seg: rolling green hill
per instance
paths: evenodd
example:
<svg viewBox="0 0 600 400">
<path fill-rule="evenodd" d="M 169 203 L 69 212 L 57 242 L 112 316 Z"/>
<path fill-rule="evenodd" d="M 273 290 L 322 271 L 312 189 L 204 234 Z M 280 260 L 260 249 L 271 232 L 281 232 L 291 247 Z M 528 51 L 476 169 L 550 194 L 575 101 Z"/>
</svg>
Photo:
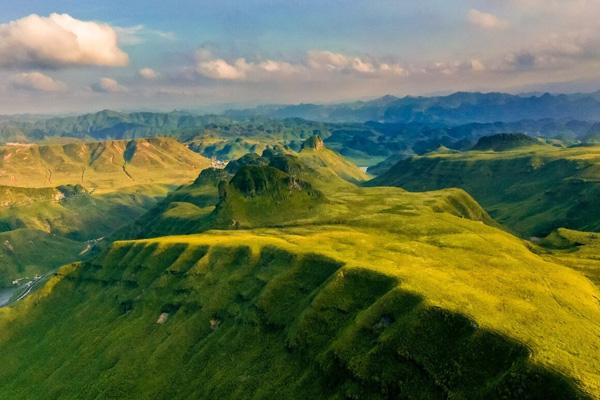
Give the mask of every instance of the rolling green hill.
<svg viewBox="0 0 600 400">
<path fill-rule="evenodd" d="M 71 184 L 79 184 L 89 190 L 111 191 L 121 187 L 160 183 L 175 184 L 187 183 L 195 178 L 200 170 L 210 165 L 210 160 L 190 150 L 182 144 L 171 138 L 154 138 L 125 141 L 113 141 L 48 145 L 22 144 L 13 144 L 0 147 L 0 184 L 7 186 L 34 187 L 44 187 Z"/>
<path fill-rule="evenodd" d="M 600 212 L 596 200 L 600 194 L 600 147 L 585 147 L 559 148 L 547 145 L 534 145 L 496 152 L 492 151 L 444 152 L 432 153 L 399 161 L 387 172 L 370 181 L 369 185 L 399 186 L 409 191 L 422 191 L 453 187 L 462 188 L 474 196 L 495 219 L 521 235 L 530 236 L 544 236 L 559 227 L 593 231 L 600 231 Z"/>
<path fill-rule="evenodd" d="M 181 187 L 167 196 L 163 201 L 134 223 L 117 233 L 116 238 L 148 237 L 179 233 L 191 233 L 213 228 L 251 227 L 274 224 L 297 224 L 299 219 L 313 219 L 324 200 L 323 191 L 333 191 L 340 187 L 348 187 L 352 183 L 366 180 L 368 176 L 358 168 L 333 151 L 327 149 L 318 136 L 307 140 L 301 151 L 295 152 L 278 146 L 266 149 L 261 156 L 251 153 L 230 162 L 224 170 L 211 168 L 204 170 L 192 184 Z"/>
<path fill-rule="evenodd" d="M 186 233 L 185 220 L 196 218 L 195 210 L 209 207 L 214 223 L 225 209 L 228 217 L 239 218 L 240 224 L 197 234 L 118 241 L 95 259 L 65 267 L 39 292 L 12 308 L 0 309 L 0 350 L 5 361 L 0 368 L 0 397 L 15 399 L 60 398 L 94 399 L 99 398 L 181 399 L 186 398 L 371 398 L 568 399 L 600 397 L 600 318 L 599 289 L 580 273 L 501 229 L 469 195 L 458 188 L 417 194 L 390 187 L 362 188 L 342 179 L 330 168 L 315 169 L 308 164 L 323 159 L 313 153 L 324 150 L 313 147 L 297 154 L 270 150 L 262 158 L 248 157 L 229 171 L 206 170 L 193 184 L 173 192 L 145 222 L 157 231 L 173 216 L 180 220 L 167 228 L 172 233 Z M 265 209 L 244 220 L 240 217 L 261 207 Z"/>
</svg>

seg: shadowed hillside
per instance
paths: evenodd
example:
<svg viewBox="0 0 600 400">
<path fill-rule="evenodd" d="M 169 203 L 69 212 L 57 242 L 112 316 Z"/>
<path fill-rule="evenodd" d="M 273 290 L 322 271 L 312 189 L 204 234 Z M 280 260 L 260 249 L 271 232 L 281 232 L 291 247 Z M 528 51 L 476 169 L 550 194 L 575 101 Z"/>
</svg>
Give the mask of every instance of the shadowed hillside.
<svg viewBox="0 0 600 400">
<path fill-rule="evenodd" d="M 535 139 L 524 134 L 496 134 L 498 135 L 493 135 L 481 137 L 472 149 L 472 150 L 483 151 L 503 151 L 515 149 L 522 147 L 532 146 L 541 143 Z"/>
<path fill-rule="evenodd" d="M 77 241 L 38 230 L 22 228 L 0 233 L 0 289 L 11 285 L 13 280 L 33 277 L 39 274 L 44 274 L 78 258 L 81 252 L 85 250 L 85 244 Z"/>
<path fill-rule="evenodd" d="M 3 238 L 0 244 L 0 257 L 4 260 L 0 269 L 0 289 L 9 285 L 13 279 L 29 277 L 50 271 L 63 264 L 85 257 L 95 244 L 118 229 L 131 223 L 150 209 L 170 191 L 174 186 L 158 185 L 132 186 L 113 192 L 91 194 L 78 185 L 67 185 L 56 188 L 36 188 L 0 187 L 0 234 Z"/>
<path fill-rule="evenodd" d="M 442 399 L 452 397 L 474 398 L 567 399 L 586 398 L 562 375 L 531 362 L 531 352 L 526 346 L 480 326 L 470 318 L 429 304 L 423 297 L 406 289 L 396 277 L 368 268 L 353 267 L 325 256 L 285 249 L 263 237 L 246 238 L 255 242 L 250 248 L 224 236 L 218 245 L 209 236 L 117 243 L 99 264 L 83 264 L 70 273 L 65 269 L 48 298 L 41 300 L 41 306 L 28 312 L 32 323 L 1 337 L 0 348 L 10 361 L 10 368 L 0 368 L 1 394 L 11 398 L 69 397 L 88 398 L 309 398 L 373 398 Z M 24 389 L 35 374 L 37 359 L 56 373 L 37 379 L 35 387 Z M 28 364 L 17 361 L 23 352 L 29 353 Z M 57 310 L 69 310 L 67 318 L 58 318 Z M 82 332 L 76 336 L 60 334 L 65 331 Z"/>
</svg>

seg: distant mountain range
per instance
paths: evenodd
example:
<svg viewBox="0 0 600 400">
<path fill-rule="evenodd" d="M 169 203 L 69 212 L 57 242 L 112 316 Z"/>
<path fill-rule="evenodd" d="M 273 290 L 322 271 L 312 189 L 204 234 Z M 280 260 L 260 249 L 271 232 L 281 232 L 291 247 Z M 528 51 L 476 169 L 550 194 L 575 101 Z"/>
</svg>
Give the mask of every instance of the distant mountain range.
<svg viewBox="0 0 600 400">
<path fill-rule="evenodd" d="M 308 104 L 263 106 L 252 109 L 229 111 L 226 115 L 237 117 L 260 116 L 275 118 L 301 118 L 309 120 L 329 122 L 357 122 L 374 121 L 392 123 L 438 123 L 453 124 L 503 122 L 513 122 L 522 120 L 559 119 L 591 120 L 596 121 L 600 120 L 600 93 L 580 94 L 568 94 L 516 95 L 501 93 L 480 93 L 458 92 L 447 96 L 421 97 L 408 96 L 400 98 L 388 95 L 374 100 L 328 105 Z"/>
<path fill-rule="evenodd" d="M 260 153 L 267 145 L 278 143 L 298 151 L 303 140 L 315 134 L 320 135 L 328 146 L 361 166 L 370 166 L 391 157 L 397 159 L 414 154 L 423 154 L 442 146 L 459 150 L 470 149 L 481 136 L 505 133 L 520 133 L 535 137 L 543 137 L 567 145 L 600 142 L 600 93 L 550 95 L 514 95 L 498 93 L 456 93 L 448 96 L 428 97 L 403 97 L 385 96 L 374 100 L 330 105 L 309 104 L 264 106 L 252 109 L 229 111 L 222 115 L 201 115 L 185 112 L 138 112 L 128 113 L 106 110 L 91 114 L 57 117 L 27 116 L 0 116 L 0 142 L 69 143 L 77 140 L 96 141 L 171 136 L 186 144 L 193 150 L 205 156 L 227 160 L 240 157 L 248 151 Z"/>
</svg>

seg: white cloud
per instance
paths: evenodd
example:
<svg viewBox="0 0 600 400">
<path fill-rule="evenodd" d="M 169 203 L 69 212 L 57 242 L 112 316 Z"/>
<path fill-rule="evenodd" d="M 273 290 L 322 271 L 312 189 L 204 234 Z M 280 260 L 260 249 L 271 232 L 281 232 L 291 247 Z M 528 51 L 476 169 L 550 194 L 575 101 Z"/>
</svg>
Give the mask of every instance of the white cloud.
<svg viewBox="0 0 600 400">
<path fill-rule="evenodd" d="M 11 84 L 14 88 L 28 90 L 44 92 L 58 92 L 66 90 L 66 85 L 62 82 L 42 73 L 33 71 L 35 72 L 28 72 L 20 73 L 14 76 L 11 81 Z"/>
<path fill-rule="evenodd" d="M 357 57 L 352 57 L 339 53 L 321 50 L 316 50 L 308 52 L 307 56 L 307 63 L 309 67 L 316 70 L 337 71 L 356 72 L 364 74 L 370 74 L 376 72 L 376 67 L 370 62 Z"/>
<path fill-rule="evenodd" d="M 196 52 L 196 57 L 197 61 L 195 69 L 196 73 L 200 75 L 211 79 L 237 81 L 245 80 L 258 81 L 272 79 L 283 78 L 295 74 L 303 73 L 304 68 L 303 66 L 290 63 L 285 61 L 268 59 L 253 62 L 241 57 L 232 61 L 228 61 L 222 58 L 214 57 L 210 51 L 203 49 Z"/>
<path fill-rule="evenodd" d="M 197 74 L 211 79 L 237 81 L 245 80 L 250 81 L 261 81 L 283 79 L 294 77 L 306 80 L 313 80 L 334 74 L 355 74 L 372 77 L 393 76 L 404 76 L 409 73 L 405 68 L 396 63 L 383 62 L 321 50 L 309 51 L 301 62 L 292 63 L 287 61 L 268 59 L 257 61 L 250 61 L 243 57 L 230 61 L 216 57 L 206 50 L 199 50 L 197 54 L 197 62 L 195 69 Z"/>
<path fill-rule="evenodd" d="M 138 71 L 138 75 L 144 79 L 151 80 L 157 79 L 159 74 L 153 69 L 151 68 L 147 67 L 143 68 Z"/>
<path fill-rule="evenodd" d="M 398 64 L 393 64 L 383 63 L 379 65 L 379 68 L 382 73 L 388 73 L 392 75 L 400 76 L 404 76 L 409 74 L 409 73 L 405 68 Z"/>
<path fill-rule="evenodd" d="M 91 87 L 93 91 L 101 93 L 115 93 L 126 92 L 127 88 L 119 84 L 115 79 L 105 77 L 100 79 L 100 81 L 92 85 Z"/>
<path fill-rule="evenodd" d="M 102 66 L 123 66 L 128 64 L 128 55 L 118 47 L 118 37 L 114 28 L 107 24 L 96 22 L 78 20 L 67 14 L 58 14 L 54 13 L 47 17 L 38 16 L 34 14 L 5 24 L 0 24 L 0 66 L 11 67 L 24 67 L 55 68 L 70 66 L 95 65 Z"/>
<path fill-rule="evenodd" d="M 391 75 L 403 76 L 408 74 L 408 71 L 398 63 L 391 63 L 379 61 L 374 59 L 355 57 L 329 51 L 319 50 L 314 50 L 307 53 L 307 65 L 314 70 L 323 70 L 333 72 L 337 72 L 356 73 L 364 75 L 380 76 Z"/>
<path fill-rule="evenodd" d="M 258 70 L 268 73 L 273 73 L 283 75 L 289 75 L 302 72 L 302 68 L 300 66 L 289 63 L 284 61 L 266 60 L 257 64 Z"/>
<path fill-rule="evenodd" d="M 199 74 L 208 78 L 219 80 L 243 80 L 247 78 L 247 73 L 250 68 L 250 66 L 244 58 L 239 58 L 231 63 L 223 59 L 202 60 L 199 61 L 196 67 L 196 72 Z"/>
<path fill-rule="evenodd" d="M 340 53 L 336 53 L 329 51 L 319 50 L 315 50 L 309 52 L 307 56 L 308 65 L 314 69 L 325 69 L 331 71 L 340 70 L 348 68 L 350 61 L 348 57 Z"/>
<path fill-rule="evenodd" d="M 499 18 L 493 14 L 480 11 L 475 9 L 471 9 L 467 15 L 468 20 L 471 24 L 476 26 L 480 28 L 492 30 L 497 29 L 502 29 L 508 27 L 508 22 Z"/>
</svg>

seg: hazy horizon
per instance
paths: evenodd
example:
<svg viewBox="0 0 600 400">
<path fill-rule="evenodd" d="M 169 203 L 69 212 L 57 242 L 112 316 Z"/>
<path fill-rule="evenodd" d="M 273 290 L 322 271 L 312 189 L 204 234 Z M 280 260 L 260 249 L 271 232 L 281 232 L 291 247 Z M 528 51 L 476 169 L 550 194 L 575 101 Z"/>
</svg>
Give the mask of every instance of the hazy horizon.
<svg viewBox="0 0 600 400">
<path fill-rule="evenodd" d="M 263 0 L 219 2 L 182 0 L 172 4 L 136 0 L 124 3 L 113 0 L 103 2 L 58 0 L 0 4 L 0 114 L 45 114 L 89 112 L 102 109 L 195 110 L 219 106 L 245 107 L 267 104 L 334 103 L 391 95 L 428 95 L 460 91 L 543 92 L 588 92 L 600 88 L 600 54 L 597 50 L 600 38 L 595 29 L 594 10 L 600 9 L 600 2 L 587 0 L 558 1 L 524 0 L 460 0 L 452 4 L 439 0 L 429 0 L 411 5 L 388 0 L 378 2 L 337 0 L 332 2 Z"/>
</svg>

